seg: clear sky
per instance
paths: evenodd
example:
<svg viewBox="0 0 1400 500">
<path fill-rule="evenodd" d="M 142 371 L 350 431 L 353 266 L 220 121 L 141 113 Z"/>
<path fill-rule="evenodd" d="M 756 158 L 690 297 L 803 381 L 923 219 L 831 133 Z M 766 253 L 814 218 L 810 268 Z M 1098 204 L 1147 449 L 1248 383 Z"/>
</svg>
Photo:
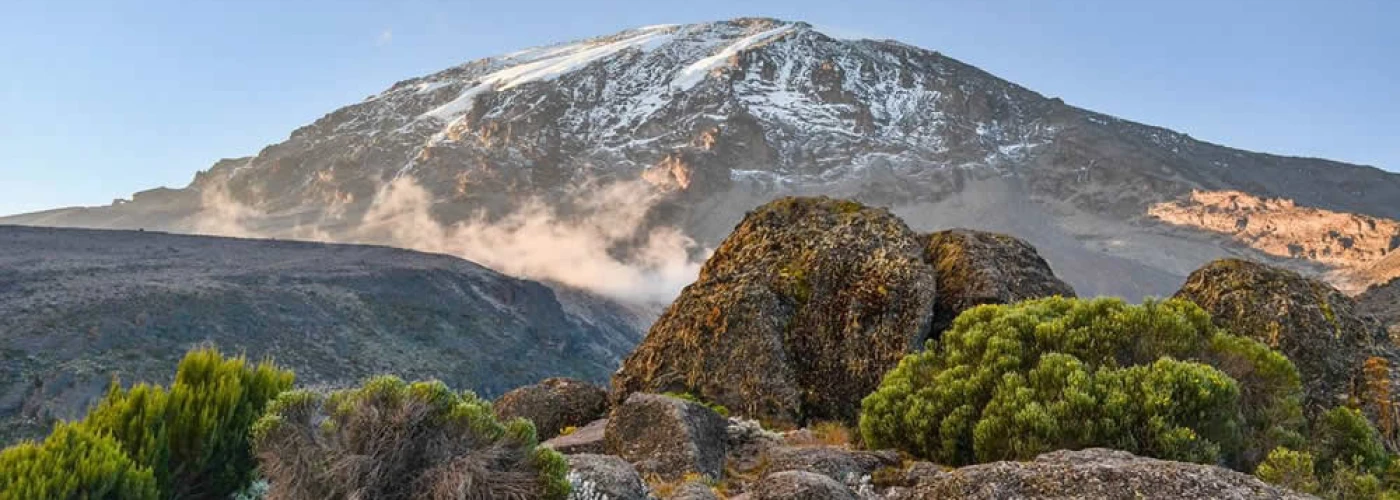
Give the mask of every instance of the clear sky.
<svg viewBox="0 0 1400 500">
<path fill-rule="evenodd" d="M 7 0 L 0 8 L 0 215 L 60 206 L 101 204 L 158 185 L 181 186 L 219 158 L 251 155 L 324 114 L 389 87 L 392 83 L 478 58 L 531 46 L 605 34 L 640 25 L 705 21 L 757 15 L 807 21 L 827 29 L 874 38 L 891 38 L 938 51 L 1070 104 L 1184 132 L 1201 139 L 1252 150 L 1329 158 L 1400 171 L 1400 1 L 1186 0 L 1167 1 L 917 0 L 689 0 L 513 0 L 463 1 L 243 0 L 121 1 Z"/>
</svg>

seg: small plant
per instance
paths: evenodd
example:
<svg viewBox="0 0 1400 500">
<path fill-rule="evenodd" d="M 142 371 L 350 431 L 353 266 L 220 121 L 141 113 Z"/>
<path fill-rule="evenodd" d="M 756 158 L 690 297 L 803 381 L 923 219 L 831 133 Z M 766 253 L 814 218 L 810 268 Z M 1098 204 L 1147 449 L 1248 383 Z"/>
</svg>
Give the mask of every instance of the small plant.
<svg viewBox="0 0 1400 500">
<path fill-rule="evenodd" d="M 1283 447 L 1279 447 L 1272 451 L 1262 463 L 1255 469 L 1255 475 L 1266 482 L 1284 487 L 1300 493 L 1316 494 L 1319 490 L 1319 484 L 1315 476 L 1315 470 L 1313 456 L 1307 452 L 1291 450 Z"/>
<path fill-rule="evenodd" d="M 0 500 L 61 499 L 93 499 L 152 500 L 159 498 L 155 479 L 150 469 L 133 462 L 122 450 L 116 441 L 107 436 L 95 433 L 77 424 L 60 423 L 42 443 L 26 442 L 0 451 Z"/>
<path fill-rule="evenodd" d="M 428 499 L 563 499 L 569 492 L 568 464 L 558 452 L 538 446 L 533 424 L 521 418 L 499 423 L 489 403 L 469 392 L 455 393 L 438 381 L 407 383 L 392 376 L 372 378 L 360 387 L 323 395 L 308 391 L 292 391 L 278 398 L 254 428 L 255 447 L 263 472 L 271 484 L 270 497 L 282 499 L 369 498 L 389 500 Z"/>
<path fill-rule="evenodd" d="M 559 430 L 559 436 L 567 436 L 572 434 L 577 431 L 577 426 L 567 426 Z"/>
<path fill-rule="evenodd" d="M 690 393 L 668 392 L 662 395 L 700 404 L 710 409 L 723 417 L 728 418 L 730 415 L 729 411 L 725 406 L 706 401 L 695 395 Z"/>
</svg>

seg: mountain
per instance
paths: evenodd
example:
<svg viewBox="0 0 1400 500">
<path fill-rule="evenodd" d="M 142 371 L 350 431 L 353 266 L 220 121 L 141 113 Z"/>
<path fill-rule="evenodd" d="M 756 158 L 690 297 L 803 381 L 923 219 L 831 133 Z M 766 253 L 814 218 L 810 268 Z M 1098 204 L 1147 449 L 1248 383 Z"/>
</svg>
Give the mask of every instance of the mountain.
<svg viewBox="0 0 1400 500">
<path fill-rule="evenodd" d="M 664 283 L 655 294 L 667 300 L 695 273 L 694 262 L 724 237 L 746 210 L 783 194 L 830 194 L 890 207 L 919 231 L 961 226 L 1013 234 L 1031 242 L 1082 295 L 1165 295 L 1205 261 L 1227 256 L 1279 260 L 1212 232 L 1174 226 L 1147 215 L 1154 204 L 1187 199 L 1192 192 L 1233 190 L 1338 212 L 1400 219 L 1400 176 L 1370 167 L 1244 151 L 1076 107 L 1029 90 L 945 55 L 891 40 L 852 40 L 834 36 L 805 23 L 751 18 L 701 24 L 649 26 L 586 40 L 523 50 L 396 83 L 385 91 L 330 113 L 253 156 L 219 161 L 183 188 L 146 191 L 107 207 L 62 209 L 1 219 L 13 224 L 131 228 L 379 243 L 458 254 L 512 274 L 590 285 L 612 280 L 613 271 L 577 276 L 574 262 L 597 257 L 607 269 L 639 269 L 631 284 Z M 598 230 L 561 239 L 559 231 L 579 226 Z M 567 252 L 563 257 L 524 252 L 544 246 Z"/>
<path fill-rule="evenodd" d="M 513 278 L 453 257 L 380 247 L 177 235 L 152 232 L 35 228 L 0 226 L 0 445 L 46 431 L 49 419 L 78 417 L 105 389 L 113 373 L 125 381 L 167 382 L 176 362 L 192 346 L 210 341 L 227 352 L 243 352 L 253 359 L 269 357 L 296 371 L 300 384 L 348 384 L 372 375 L 391 372 L 409 378 L 439 378 L 457 388 L 476 390 L 488 396 L 550 376 L 566 375 L 596 381 L 604 381 L 640 339 L 650 315 L 585 292 Z"/>
</svg>

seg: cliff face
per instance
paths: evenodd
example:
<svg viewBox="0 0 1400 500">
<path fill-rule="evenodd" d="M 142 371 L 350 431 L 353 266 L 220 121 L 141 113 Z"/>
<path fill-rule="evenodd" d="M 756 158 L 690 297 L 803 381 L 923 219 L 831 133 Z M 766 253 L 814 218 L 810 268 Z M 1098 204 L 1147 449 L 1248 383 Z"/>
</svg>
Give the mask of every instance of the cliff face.
<svg viewBox="0 0 1400 500">
<path fill-rule="evenodd" d="M 1339 270 L 1332 281 L 1347 291 L 1358 292 L 1370 284 L 1381 283 L 1400 275 L 1400 266 L 1394 265 L 1400 250 L 1400 221 L 1385 218 L 1299 206 L 1293 200 L 1278 198 L 1262 198 L 1238 191 L 1194 191 L 1189 199 L 1154 204 L 1147 213 L 1163 222 L 1227 235 L 1238 243 L 1274 256 L 1322 263 Z"/>
</svg>

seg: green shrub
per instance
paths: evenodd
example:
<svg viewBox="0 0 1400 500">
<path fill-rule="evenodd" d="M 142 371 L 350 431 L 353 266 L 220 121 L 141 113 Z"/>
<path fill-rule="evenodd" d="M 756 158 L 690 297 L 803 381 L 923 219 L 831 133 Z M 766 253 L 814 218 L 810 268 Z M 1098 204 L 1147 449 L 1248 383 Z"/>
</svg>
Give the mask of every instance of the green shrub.
<svg viewBox="0 0 1400 500">
<path fill-rule="evenodd" d="M 109 499 L 134 500 L 158 498 L 155 479 L 150 469 L 137 464 L 125 455 L 116 441 L 107 436 L 98 434 L 74 424 L 60 423 L 42 443 L 26 442 L 0 451 L 0 500 L 65 499 Z"/>
<path fill-rule="evenodd" d="M 201 348 L 189 352 L 179 364 L 174 381 L 168 389 L 142 383 L 124 391 L 115 381 L 106 397 L 91 410 L 81 424 L 94 432 L 110 435 L 135 462 L 151 469 L 163 498 L 227 498 L 251 483 L 256 466 L 249 442 L 249 430 L 270 401 L 292 385 L 293 374 L 267 363 L 250 365 L 244 357 L 225 358 L 214 348 Z"/>
<path fill-rule="evenodd" d="M 1279 447 L 1272 451 L 1262 463 L 1256 468 L 1255 475 L 1265 482 L 1281 486 L 1300 493 L 1316 494 L 1319 490 L 1319 483 L 1315 476 L 1314 458 L 1310 453 Z"/>
<path fill-rule="evenodd" d="M 1004 459 L 1027 459 L 1053 449 L 1105 446 L 1149 456 L 1199 462 L 1223 462 L 1247 471 L 1278 445 L 1301 445 L 1301 387 L 1292 362 L 1261 344 L 1214 328 L 1208 315 L 1196 305 L 1181 300 L 1149 301 L 1137 307 L 1116 299 L 1077 300 L 1056 297 L 1007 305 L 985 305 L 963 312 L 935 346 L 906 357 L 863 402 L 860 427 L 868 446 L 900 449 L 950 466 Z"/>
<path fill-rule="evenodd" d="M 366 382 L 362 387 L 323 394 L 297 390 L 278 397 L 254 428 L 254 440 L 262 474 L 270 480 L 270 497 L 288 499 L 354 498 L 413 499 L 565 498 L 569 490 L 567 462 L 556 452 L 537 445 L 534 425 L 522 418 L 498 423 L 489 403 L 470 393 L 454 393 L 439 381 L 408 383 L 393 377 L 377 377 Z"/>
<path fill-rule="evenodd" d="M 1311 441 L 1312 451 L 1318 462 L 1321 474 L 1329 474 L 1336 463 L 1344 464 L 1363 472 L 1383 472 L 1390 461 L 1390 457 L 1383 445 L 1379 433 L 1361 411 L 1345 407 L 1337 407 L 1319 416 L 1313 424 L 1313 435 Z"/>
</svg>

